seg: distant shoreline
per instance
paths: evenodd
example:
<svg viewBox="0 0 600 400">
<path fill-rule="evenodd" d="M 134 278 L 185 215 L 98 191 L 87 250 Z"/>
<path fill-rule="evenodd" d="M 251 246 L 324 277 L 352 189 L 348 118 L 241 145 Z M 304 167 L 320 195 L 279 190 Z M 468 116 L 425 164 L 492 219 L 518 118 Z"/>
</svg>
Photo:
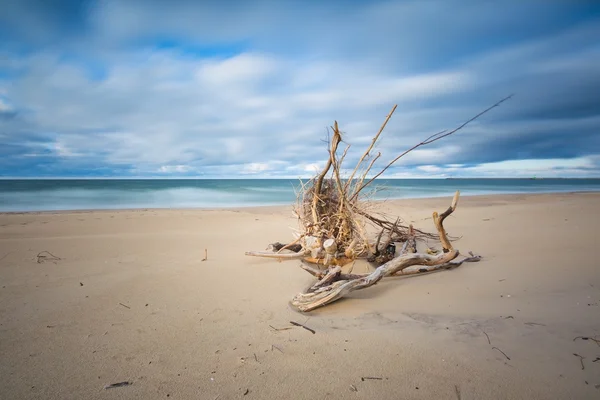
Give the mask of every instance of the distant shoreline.
<svg viewBox="0 0 600 400">
<path fill-rule="evenodd" d="M 450 177 L 446 178 L 439 178 L 446 180 L 600 180 L 600 177 L 582 178 L 568 178 L 556 177 L 540 178 L 536 177 L 532 178 L 455 178 Z"/>
</svg>

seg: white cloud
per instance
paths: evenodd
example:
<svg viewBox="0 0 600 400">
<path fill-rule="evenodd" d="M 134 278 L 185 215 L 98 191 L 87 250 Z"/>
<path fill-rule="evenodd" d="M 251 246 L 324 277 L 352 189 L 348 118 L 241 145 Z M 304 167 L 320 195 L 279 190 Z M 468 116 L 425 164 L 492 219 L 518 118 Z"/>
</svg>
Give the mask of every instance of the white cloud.
<svg viewBox="0 0 600 400">
<path fill-rule="evenodd" d="M 559 175 L 565 172 L 572 172 L 582 171 L 595 168 L 596 166 L 591 157 L 580 157 L 569 159 L 551 159 L 521 160 L 510 160 L 492 163 L 486 163 L 471 167 L 464 168 L 468 172 L 489 175 L 504 174 L 504 176 L 529 176 L 533 174 L 550 175 Z"/>
<path fill-rule="evenodd" d="M 247 86 L 253 84 L 257 84 L 278 70 L 277 60 L 265 55 L 245 53 L 221 60 L 209 60 L 201 64 L 196 72 L 196 76 L 201 85 L 209 85 L 218 88 L 225 85 Z"/>
<path fill-rule="evenodd" d="M 159 168 L 158 172 L 163 173 L 183 173 L 189 171 L 190 169 L 188 166 L 184 165 L 164 165 Z"/>
<path fill-rule="evenodd" d="M 478 177 L 501 178 L 559 177 L 563 176 L 568 177 L 590 177 L 597 176 L 598 168 L 600 164 L 600 155 L 580 157 L 565 159 L 535 159 L 511 160 L 481 164 L 473 166 L 469 166 L 453 164 L 447 165 L 425 165 L 417 167 L 417 171 L 421 171 L 427 174 L 432 178 L 440 178 L 452 176 L 459 177 Z"/>
<path fill-rule="evenodd" d="M 467 50 L 472 28 L 479 33 L 494 32 L 510 23 L 528 27 L 550 21 L 560 14 L 515 2 L 501 9 L 475 1 L 461 7 L 442 1 L 433 2 L 438 9 L 454 13 L 450 24 L 442 13 L 430 13 L 422 2 L 376 2 L 349 7 L 342 2 L 307 3 L 290 13 L 287 2 L 258 1 L 229 8 L 218 2 L 179 2 L 177 8 L 160 2 L 108 0 L 99 3 L 85 16 L 89 31 L 27 55 L 9 53 L 0 56 L 0 68 L 17 72 L 8 85 L 0 82 L 0 112 L 21 111 L 15 119 L 0 118 L 0 130 L 11 133 L 11 140 L 24 147 L 22 154 L 39 154 L 34 140 L 43 141 L 56 155 L 78 163 L 85 159 L 92 165 L 122 168 L 133 173 L 193 174 L 272 176 L 310 174 L 321 169 L 326 156 L 325 128 L 337 120 L 351 148 L 346 168 L 360 156 L 394 103 L 399 106 L 375 150 L 383 153 L 376 166 L 381 166 L 407 148 L 439 130 L 455 126 L 514 89 L 523 90 L 525 99 L 492 112 L 497 115 L 538 104 L 535 89 L 544 84 L 534 74 L 585 70 L 590 81 L 594 76 L 591 66 L 597 65 L 598 52 L 591 38 L 599 29 L 590 24 L 480 52 Z M 403 176 L 407 169 L 422 165 L 416 173 L 499 173 L 519 168 L 491 166 L 486 171 L 465 166 L 470 157 L 480 159 L 481 154 L 474 154 L 469 146 L 519 136 L 523 130 L 553 131 L 558 127 L 574 135 L 592 130 L 595 120 L 582 123 L 571 118 L 558 122 L 550 112 L 545 117 L 504 123 L 481 121 L 440 143 L 416 150 L 399 161 L 385 176 Z M 174 48 L 162 49 L 150 39 L 173 38 Z M 22 21 L 45 21 L 44 30 L 60 29 L 36 14 Z M 563 85 L 553 79 L 557 92 L 569 87 L 574 76 L 567 74 Z M 531 156 L 516 153 L 509 146 L 505 158 Z M 32 132 L 43 132 L 35 139 L 19 139 Z M 516 9 L 537 13 L 535 21 L 526 13 L 514 13 Z M 310 29 L 294 20 L 311 21 Z M 102 69 L 101 77 L 93 76 L 95 67 Z M 445 34 L 432 33 L 431 25 Z M 581 50 L 571 49 L 582 42 Z"/>
<path fill-rule="evenodd" d="M 435 165 L 423 165 L 416 168 L 419 170 L 428 173 L 438 173 L 444 170 L 440 167 Z"/>
<path fill-rule="evenodd" d="M 462 87 L 461 73 L 438 73 L 400 77 L 392 76 L 367 75 L 359 70 L 333 63 L 338 71 L 349 80 L 332 77 L 332 82 L 323 82 L 320 90 L 304 90 L 297 85 L 305 74 L 303 65 L 291 66 L 288 61 L 265 55 L 248 53 L 221 60 L 191 59 L 171 51 L 156 51 L 148 54 L 144 64 L 138 64 L 139 54 L 132 54 L 111 66 L 104 81 L 89 80 L 81 67 L 63 62 L 51 55 L 37 55 L 28 59 L 32 72 L 16 82 L 9 90 L 9 96 L 21 106 L 33 110 L 32 119 L 37 126 L 55 132 L 58 137 L 56 147 L 61 155 L 74 154 L 97 154 L 103 163 L 130 164 L 138 171 L 183 163 L 213 164 L 262 163 L 279 154 L 315 161 L 323 157 L 323 152 L 311 150 L 313 146 L 325 146 L 319 141 L 324 137 L 325 127 L 332 124 L 334 117 L 354 127 L 371 126 L 372 133 L 381 121 L 367 117 L 376 108 L 381 115 L 395 101 L 408 101 L 413 97 L 433 97 Z M 293 85 L 281 80 L 281 76 L 288 76 Z"/>
</svg>

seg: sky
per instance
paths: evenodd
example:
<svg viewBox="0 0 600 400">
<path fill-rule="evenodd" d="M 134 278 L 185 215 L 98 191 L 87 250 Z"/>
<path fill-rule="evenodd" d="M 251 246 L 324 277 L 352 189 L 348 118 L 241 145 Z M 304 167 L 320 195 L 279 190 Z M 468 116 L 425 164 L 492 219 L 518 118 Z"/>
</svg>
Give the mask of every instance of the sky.
<svg viewBox="0 0 600 400">
<path fill-rule="evenodd" d="M 501 2 L 481 0 L 347 1 L 112 0 L 94 1 L 43 0 L 0 0 L 0 177 L 298 178 L 312 176 L 327 160 L 328 127 L 338 120 L 345 146 L 350 145 L 344 165 L 350 171 L 394 105 L 398 106 L 372 154 L 381 153 L 374 170 L 433 133 L 455 127 L 511 93 L 514 97 L 451 136 L 408 154 L 386 171 L 383 178 L 508 177 L 600 177 L 600 2 L 592 0 L 506 0 Z"/>
</svg>

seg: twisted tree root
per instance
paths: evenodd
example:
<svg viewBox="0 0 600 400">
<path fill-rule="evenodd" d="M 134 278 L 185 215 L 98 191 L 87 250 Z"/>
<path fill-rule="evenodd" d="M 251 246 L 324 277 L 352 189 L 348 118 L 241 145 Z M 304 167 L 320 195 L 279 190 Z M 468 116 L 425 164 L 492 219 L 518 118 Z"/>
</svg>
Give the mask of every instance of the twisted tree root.
<svg viewBox="0 0 600 400">
<path fill-rule="evenodd" d="M 433 219 L 439 235 L 444 251 L 438 255 L 433 255 L 416 253 L 412 254 L 403 254 L 382 265 L 370 274 L 359 276 L 342 275 L 339 267 L 333 268 L 328 272 L 319 275 L 320 281 L 311 287 L 308 293 L 301 293 L 295 296 L 291 303 L 295 307 L 302 311 L 307 312 L 339 300 L 353 291 L 367 288 L 374 285 L 386 276 L 418 274 L 456 267 L 467 261 L 479 261 L 478 257 L 474 256 L 460 261 L 452 261 L 459 255 L 459 251 L 453 247 L 447 236 L 443 223 L 444 219 L 454 212 L 458 202 L 459 192 L 457 191 L 449 208 L 439 216 L 437 212 L 433 212 Z M 410 268 L 408 267 L 420 266 L 420 268 Z"/>
</svg>

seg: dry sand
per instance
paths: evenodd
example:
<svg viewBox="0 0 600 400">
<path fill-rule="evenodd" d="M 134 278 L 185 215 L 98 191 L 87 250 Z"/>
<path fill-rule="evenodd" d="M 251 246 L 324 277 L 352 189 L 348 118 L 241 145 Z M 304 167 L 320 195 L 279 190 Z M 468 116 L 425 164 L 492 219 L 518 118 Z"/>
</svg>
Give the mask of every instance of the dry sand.
<svg viewBox="0 0 600 400">
<path fill-rule="evenodd" d="M 283 262 L 245 257 L 245 250 L 263 250 L 269 242 L 289 240 L 296 225 L 289 207 L 230 210 L 154 210 L 11 214 L 0 216 L 0 399 L 229 399 L 577 399 L 600 398 L 600 347 L 594 341 L 573 340 L 576 336 L 600 337 L 600 266 L 597 258 L 600 194 L 549 194 L 463 197 L 455 214 L 445 222 L 450 234 L 463 237 L 454 244 L 464 253 L 471 250 L 484 256 L 483 261 L 424 276 L 388 279 L 345 300 L 307 314 L 295 313 L 287 302 L 313 280 L 295 261 Z M 431 211 L 446 209 L 450 198 L 392 201 L 384 207 L 420 228 L 432 230 Z M 297 327 L 279 332 L 271 329 L 289 326 L 290 319 L 316 329 L 316 335 Z M 37 261 L 36 255 L 45 249 L 61 259 Z M 105 384 L 131 380 L 132 386 L 104 390 Z M 209 260 L 201 262 L 207 247 Z"/>
</svg>

